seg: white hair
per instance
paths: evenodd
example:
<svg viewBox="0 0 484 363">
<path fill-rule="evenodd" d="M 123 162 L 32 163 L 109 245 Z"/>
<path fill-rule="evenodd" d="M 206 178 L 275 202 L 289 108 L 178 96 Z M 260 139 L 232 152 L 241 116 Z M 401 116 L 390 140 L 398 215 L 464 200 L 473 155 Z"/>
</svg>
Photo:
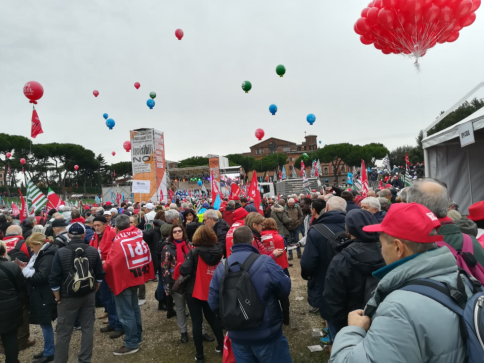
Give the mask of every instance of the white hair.
<svg viewBox="0 0 484 363">
<path fill-rule="evenodd" d="M 178 208 L 176 204 L 175 203 L 171 203 L 170 205 L 170 209 L 175 210 L 179 209 Z"/>
<path fill-rule="evenodd" d="M 347 202 L 343 198 L 335 196 L 332 197 L 332 198 L 327 201 L 327 210 L 330 211 L 341 211 L 345 212 L 347 207 Z"/>
<path fill-rule="evenodd" d="M 335 195 L 331 194 L 326 194 L 324 197 L 324 199 L 326 202 Z"/>
<path fill-rule="evenodd" d="M 71 207 L 67 206 L 64 206 L 63 211 L 64 212 L 71 211 L 72 210 Z"/>
<path fill-rule="evenodd" d="M 172 224 L 175 219 L 179 219 L 179 215 L 178 211 L 174 210 L 175 209 L 170 209 L 165 212 L 165 219 L 168 224 Z"/>
<path fill-rule="evenodd" d="M 219 219 L 218 212 L 212 209 L 208 209 L 204 214 L 204 219 L 207 218 L 211 218 L 215 221 L 218 221 Z"/>
<path fill-rule="evenodd" d="M 133 212 L 134 210 L 135 209 L 131 206 L 127 208 L 128 211 Z"/>
<path fill-rule="evenodd" d="M 377 198 L 373 197 L 367 197 L 361 201 L 361 204 L 367 204 L 371 207 L 369 208 L 375 208 L 379 211 L 381 211 L 381 206 L 380 202 Z"/>
<path fill-rule="evenodd" d="M 292 198 L 291 197 L 288 201 L 288 203 L 295 203 L 295 200 Z"/>
<path fill-rule="evenodd" d="M 187 203 L 182 203 L 181 206 L 183 209 L 188 209 L 189 208 L 189 204 Z"/>
<path fill-rule="evenodd" d="M 32 229 L 32 233 L 44 233 L 44 227 L 41 225 L 35 225 Z"/>
</svg>

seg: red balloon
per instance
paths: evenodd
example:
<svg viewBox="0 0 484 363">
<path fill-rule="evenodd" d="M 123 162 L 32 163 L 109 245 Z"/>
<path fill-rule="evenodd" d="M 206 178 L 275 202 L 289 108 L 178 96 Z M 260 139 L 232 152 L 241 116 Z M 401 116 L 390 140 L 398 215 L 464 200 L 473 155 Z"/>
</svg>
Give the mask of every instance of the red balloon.
<svg viewBox="0 0 484 363">
<path fill-rule="evenodd" d="M 367 17 L 367 13 L 370 8 L 367 7 L 363 9 L 361 13 L 361 17 Z"/>
<path fill-rule="evenodd" d="M 12 154 L 9 152 L 8 153 L 7 151 L 6 156 L 8 160 L 10 158 Z"/>
<path fill-rule="evenodd" d="M 407 3 L 407 10 L 408 14 L 412 15 L 416 15 L 417 14 L 421 11 L 422 7 L 422 0 L 408 0 Z"/>
<path fill-rule="evenodd" d="M 398 0 L 397 7 L 402 12 L 406 12 L 407 8 L 407 1 L 405 0 Z"/>
<path fill-rule="evenodd" d="M 476 15 L 475 13 L 471 13 L 465 16 L 460 19 L 460 24 L 462 27 L 466 27 L 471 25 L 476 19 Z"/>
<path fill-rule="evenodd" d="M 354 25 L 354 30 L 356 34 L 360 35 L 364 35 L 367 33 L 364 33 L 358 30 L 357 26 L 356 28 L 356 22 Z"/>
<path fill-rule="evenodd" d="M 382 0 L 375 0 L 373 4 L 373 7 L 381 8 L 383 7 L 383 3 Z"/>
<path fill-rule="evenodd" d="M 460 32 L 458 31 L 462 30 L 462 25 L 461 27 L 460 22 L 456 22 L 452 30 L 452 32 Z"/>
<path fill-rule="evenodd" d="M 184 34 L 183 30 L 179 29 L 178 28 L 175 32 L 175 34 L 179 41 L 180 40 L 183 38 Z"/>
<path fill-rule="evenodd" d="M 367 14 L 367 18 L 370 25 L 375 25 L 379 24 L 378 19 L 378 14 L 380 10 L 379 8 L 373 7 L 371 7 Z"/>
<path fill-rule="evenodd" d="M 454 19 L 454 15 L 452 9 L 448 6 L 444 6 L 440 8 L 439 20 L 442 22 L 448 23 L 450 22 Z"/>
<path fill-rule="evenodd" d="M 76 171 L 80 168 L 79 167 L 78 165 L 75 165 L 74 168 Z"/>
<path fill-rule="evenodd" d="M 430 23 L 437 19 L 440 13 L 440 8 L 434 4 L 432 4 L 432 5 L 424 10 L 424 20 L 426 23 Z"/>
<path fill-rule="evenodd" d="M 422 0 L 422 7 L 423 9 L 426 8 L 432 4 L 432 0 Z"/>
<path fill-rule="evenodd" d="M 383 49 L 382 52 L 383 54 L 388 55 L 392 53 L 392 51 L 388 49 Z"/>
<path fill-rule="evenodd" d="M 131 149 L 131 145 L 130 141 L 125 141 L 123 144 L 123 148 L 127 151 L 125 152 L 129 152 Z"/>
<path fill-rule="evenodd" d="M 138 89 L 140 88 L 140 83 L 139 82 L 135 82 L 134 85 L 135 88 Z"/>
<path fill-rule="evenodd" d="M 386 8 L 392 9 L 396 8 L 397 4 L 397 0 L 383 0 L 383 6 Z"/>
<path fill-rule="evenodd" d="M 116 153 L 113 151 L 112 154 L 114 157 Z"/>
<path fill-rule="evenodd" d="M 23 166 L 26 162 L 27 161 L 23 158 L 22 159 L 21 157 L 20 162 Z"/>
<path fill-rule="evenodd" d="M 35 81 L 31 81 L 31 82 L 26 83 L 23 90 L 24 94 L 30 101 L 30 103 L 37 104 L 37 100 L 38 100 L 43 97 L 44 90 L 41 84 Z"/>
<path fill-rule="evenodd" d="M 359 18 L 356 23 L 356 27 L 360 32 L 365 33 L 371 30 L 370 24 L 366 18 Z"/>
<path fill-rule="evenodd" d="M 445 4 L 447 0 L 434 0 L 431 2 L 437 6 L 441 7 Z"/>
<path fill-rule="evenodd" d="M 416 29 L 415 25 L 413 23 L 409 22 L 407 22 L 406 24 L 405 22 L 404 29 L 406 34 L 411 36 L 415 33 Z"/>
<path fill-rule="evenodd" d="M 94 89 L 93 94 L 96 98 L 99 94 L 100 93 L 96 90 L 95 91 Z"/>
<path fill-rule="evenodd" d="M 390 9 L 384 8 L 379 11 L 378 16 L 379 23 L 384 27 L 390 29 L 392 29 L 395 16 L 394 15 L 394 11 Z"/>
<path fill-rule="evenodd" d="M 366 44 L 364 45 L 369 45 L 373 43 L 373 41 L 364 37 L 365 36 L 360 36 L 360 39 L 361 43 Z"/>
<path fill-rule="evenodd" d="M 379 50 L 382 50 L 383 48 L 384 47 L 378 44 L 379 43 L 374 43 L 374 47 Z"/>
<path fill-rule="evenodd" d="M 473 6 L 473 4 L 472 0 L 462 0 L 454 9 L 454 14 L 456 19 L 458 19 L 470 13 Z"/>
<path fill-rule="evenodd" d="M 259 128 L 259 129 L 256 130 L 255 133 L 256 138 L 258 138 L 258 140 L 262 140 L 262 139 L 264 136 L 265 135 L 264 130 Z"/>
<path fill-rule="evenodd" d="M 459 37 L 459 32 L 454 32 L 452 33 L 451 33 L 447 39 L 447 42 L 451 43 L 452 42 L 456 41 Z"/>
<path fill-rule="evenodd" d="M 481 0 L 473 0 L 472 2 L 473 4 L 470 12 L 472 13 L 476 11 L 480 6 L 481 4 Z"/>
</svg>

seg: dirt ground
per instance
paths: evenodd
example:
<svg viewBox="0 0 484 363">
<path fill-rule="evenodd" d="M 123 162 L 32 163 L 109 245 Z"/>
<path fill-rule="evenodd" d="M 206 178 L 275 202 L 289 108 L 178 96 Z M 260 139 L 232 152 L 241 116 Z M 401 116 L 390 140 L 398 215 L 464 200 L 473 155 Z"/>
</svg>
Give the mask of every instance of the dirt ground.
<svg viewBox="0 0 484 363">
<path fill-rule="evenodd" d="M 195 349 L 191 335 L 191 320 L 188 318 L 189 344 L 180 343 L 180 334 L 176 322 L 176 318 L 166 320 L 166 312 L 157 310 L 158 304 L 154 297 L 154 292 L 158 283 L 150 282 L 146 287 L 147 303 L 141 307 L 143 323 L 143 344 L 138 353 L 119 357 L 112 354 L 113 350 L 123 345 L 123 338 L 112 340 L 105 334 L 100 333 L 99 329 L 104 326 L 100 320 L 96 319 L 95 326 L 94 347 L 92 363 L 111 362 L 145 362 L 176 363 L 195 362 Z M 293 267 L 289 267 L 292 283 L 292 289 L 290 297 L 291 307 L 291 326 L 284 326 L 284 333 L 289 342 L 291 355 L 294 363 L 305 363 L 326 362 L 330 359 L 326 352 L 310 352 L 307 346 L 319 344 L 319 339 L 311 336 L 312 328 L 321 328 L 321 320 L 319 313 L 311 315 L 308 311 L 306 281 L 301 279 L 300 274 L 299 260 L 295 258 Z M 21 352 L 19 358 L 21 363 L 33 361 L 32 355 L 42 350 L 43 344 L 42 334 L 39 326 L 31 325 L 31 334 L 37 341 L 34 346 Z M 216 342 L 203 344 L 207 363 L 222 363 L 222 358 L 220 354 L 215 353 Z M 69 362 L 76 363 L 79 348 L 81 335 L 80 331 L 73 331 L 70 347 Z M 95 312 L 98 317 L 104 310 L 100 308 Z M 208 333 L 212 335 L 209 326 L 205 324 Z M 296 300 L 296 297 L 303 297 L 303 300 Z"/>
</svg>

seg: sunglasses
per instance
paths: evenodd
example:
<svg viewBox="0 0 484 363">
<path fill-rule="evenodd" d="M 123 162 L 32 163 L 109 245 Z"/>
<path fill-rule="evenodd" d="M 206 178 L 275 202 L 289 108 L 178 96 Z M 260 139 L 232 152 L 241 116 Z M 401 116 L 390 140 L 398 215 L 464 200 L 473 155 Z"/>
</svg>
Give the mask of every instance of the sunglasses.
<svg viewBox="0 0 484 363">
<path fill-rule="evenodd" d="M 182 233 L 182 230 L 174 230 L 173 233 Z"/>
</svg>

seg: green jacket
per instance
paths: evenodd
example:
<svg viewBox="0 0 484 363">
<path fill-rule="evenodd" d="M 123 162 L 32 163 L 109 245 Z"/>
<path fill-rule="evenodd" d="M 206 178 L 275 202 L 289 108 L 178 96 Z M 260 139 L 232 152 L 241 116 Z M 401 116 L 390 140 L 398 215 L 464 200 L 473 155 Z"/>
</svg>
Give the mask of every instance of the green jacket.
<svg viewBox="0 0 484 363">
<path fill-rule="evenodd" d="M 458 225 L 452 224 L 444 224 L 438 229 L 438 234 L 443 236 L 443 240 L 452 247 L 457 250 L 462 250 L 463 240 L 463 236 L 461 231 Z M 477 261 L 484 267 L 484 249 L 474 236 L 470 235 L 473 243 L 474 255 Z"/>
</svg>

